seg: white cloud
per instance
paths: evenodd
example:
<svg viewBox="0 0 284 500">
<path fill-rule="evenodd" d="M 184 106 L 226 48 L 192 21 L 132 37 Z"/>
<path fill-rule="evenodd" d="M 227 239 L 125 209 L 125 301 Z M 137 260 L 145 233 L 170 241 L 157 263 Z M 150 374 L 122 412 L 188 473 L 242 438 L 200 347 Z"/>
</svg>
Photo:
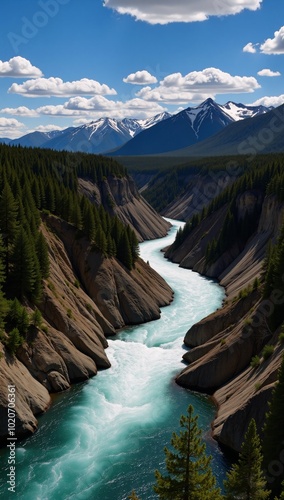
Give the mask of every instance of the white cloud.
<svg viewBox="0 0 284 500">
<path fill-rule="evenodd" d="M 123 82 L 128 83 L 139 85 L 148 85 L 157 83 L 157 78 L 149 73 L 148 71 L 144 70 L 140 71 L 135 72 L 137 73 L 132 73 L 125 78 L 123 78 Z"/>
<path fill-rule="evenodd" d="M 161 81 L 159 86 L 154 88 L 147 86 L 137 92 L 136 96 L 147 101 L 151 101 L 182 104 L 193 100 L 195 101 L 205 99 L 208 97 L 213 97 L 217 94 L 236 93 L 252 92 L 260 87 L 257 81 L 254 77 L 238 76 L 233 76 L 216 68 L 207 68 L 201 71 L 194 71 L 184 76 L 180 73 L 175 73 L 167 76 Z"/>
<path fill-rule="evenodd" d="M 0 117 L 0 137 L 16 138 L 22 135 L 23 134 L 22 129 L 24 126 L 24 124 L 15 119 L 12 119 Z"/>
<path fill-rule="evenodd" d="M 268 38 L 260 47 L 261 52 L 265 53 L 266 54 L 284 54 L 284 26 L 282 26 L 279 31 L 275 31 L 274 36 L 274 38 Z"/>
<path fill-rule="evenodd" d="M 19 56 L 17 56 L 12 58 L 8 61 L 4 62 L 0 60 L 0 77 L 24 78 L 42 77 L 42 71 L 36 67 L 31 64 L 29 60 Z"/>
<path fill-rule="evenodd" d="M 272 107 L 277 107 L 283 104 L 284 104 L 284 94 L 277 96 L 265 96 L 257 100 L 251 105 L 256 106 L 262 105 L 267 107 L 274 106 Z"/>
<path fill-rule="evenodd" d="M 66 129 L 66 127 L 61 127 L 56 125 L 50 124 L 48 125 L 41 125 L 35 128 L 36 129 L 29 130 L 29 132 L 37 131 L 42 132 L 48 132 L 56 130 L 58 130 L 58 131 Z"/>
<path fill-rule="evenodd" d="M 57 117 L 64 116 L 81 116 L 83 112 L 70 110 L 66 108 L 65 104 L 63 105 L 50 105 L 42 106 L 36 109 L 37 112 L 42 115 L 59 116 Z"/>
<path fill-rule="evenodd" d="M 274 77 L 281 76 L 281 73 L 278 71 L 273 71 L 269 69 L 265 69 L 258 71 L 257 75 L 258 74 L 260 76 L 270 77 Z"/>
<path fill-rule="evenodd" d="M 250 42 L 243 47 L 243 52 L 254 53 L 256 53 L 257 49 L 256 48 L 257 44 L 253 44 Z"/>
<path fill-rule="evenodd" d="M 108 100 L 102 96 L 96 96 L 90 99 L 82 97 L 77 97 L 71 98 L 68 102 L 64 104 L 64 107 L 69 110 L 74 112 L 88 112 L 88 117 L 97 118 L 108 115 L 114 118 L 121 119 L 126 117 L 141 118 L 146 118 L 162 112 L 167 109 L 156 103 L 147 102 L 142 99 L 135 98 L 125 102 Z"/>
<path fill-rule="evenodd" d="M 254 10 L 259 9 L 263 0 L 174 0 L 176 1 L 168 0 L 104 0 L 104 6 L 115 10 L 121 14 L 128 14 L 132 16 L 137 20 L 145 21 L 151 24 L 166 24 L 176 22 L 186 22 L 203 21 L 207 19 L 211 16 L 219 16 L 236 14 L 241 12 L 245 9 Z"/>
<path fill-rule="evenodd" d="M 49 78 L 40 78 L 27 81 L 21 84 L 13 83 L 7 92 L 22 95 L 26 97 L 41 97 L 45 96 L 48 97 L 52 96 L 59 97 L 68 97 L 78 95 L 116 95 L 116 91 L 114 89 L 110 89 L 106 84 L 100 84 L 99 82 L 85 78 L 77 81 L 65 82 L 60 78 L 51 77 Z"/>
<path fill-rule="evenodd" d="M 30 109 L 24 106 L 20 106 L 22 107 L 14 108 L 6 108 L 0 109 L 0 113 L 5 114 L 14 115 L 14 116 L 33 117 L 38 117 L 39 115 L 39 113 L 34 109 Z"/>
</svg>

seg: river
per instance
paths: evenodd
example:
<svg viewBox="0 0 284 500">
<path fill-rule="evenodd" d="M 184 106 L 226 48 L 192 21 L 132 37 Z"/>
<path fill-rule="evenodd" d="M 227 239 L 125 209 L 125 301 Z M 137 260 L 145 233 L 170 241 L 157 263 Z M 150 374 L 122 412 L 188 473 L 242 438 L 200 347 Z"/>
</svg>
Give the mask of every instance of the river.
<svg viewBox="0 0 284 500">
<path fill-rule="evenodd" d="M 140 245 L 140 256 L 161 274 L 174 290 L 174 301 L 170 306 L 163 308 L 160 319 L 146 324 L 126 328 L 114 338 L 110 338 L 107 353 L 112 365 L 111 369 L 99 372 L 97 376 L 85 383 L 76 385 L 64 394 L 55 396 L 52 408 L 39 419 L 39 429 L 37 434 L 17 444 L 16 494 L 7 492 L 7 450 L 1 450 L 0 497 L 27 500 L 125 500 L 134 488 L 141 500 L 157 499 L 152 489 L 155 469 L 163 470 L 164 464 L 164 447 L 169 445 L 172 432 L 179 429 L 179 420 L 191 402 L 199 418 L 199 423 L 202 428 L 208 451 L 213 457 L 213 469 L 221 485 L 227 466 L 225 458 L 210 435 L 210 424 L 213 419 L 216 409 L 210 399 L 205 396 L 181 388 L 175 384 L 174 377 L 184 366 L 181 359 L 185 349 L 183 345 L 184 334 L 190 326 L 221 306 L 225 292 L 217 283 L 189 270 L 182 269 L 164 258 L 161 249 L 171 243 L 181 222 L 170 220 L 173 226 L 166 238 L 145 242 Z"/>
</svg>

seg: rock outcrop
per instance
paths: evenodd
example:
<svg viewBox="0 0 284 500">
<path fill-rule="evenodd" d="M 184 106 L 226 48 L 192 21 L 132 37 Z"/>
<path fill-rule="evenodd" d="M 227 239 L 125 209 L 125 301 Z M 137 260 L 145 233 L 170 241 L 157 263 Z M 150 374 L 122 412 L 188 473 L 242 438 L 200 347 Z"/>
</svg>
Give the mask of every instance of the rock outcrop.
<svg viewBox="0 0 284 500">
<path fill-rule="evenodd" d="M 127 176 L 122 178 L 114 177 L 110 177 L 97 184 L 85 179 L 79 179 L 79 188 L 82 193 L 90 199 L 94 204 L 98 205 L 102 204 L 107 211 L 112 215 L 117 215 L 124 224 L 129 224 L 135 230 L 138 240 L 141 241 L 163 237 L 167 234 L 170 224 L 158 214 L 154 210 L 139 193 L 133 179 Z"/>
</svg>

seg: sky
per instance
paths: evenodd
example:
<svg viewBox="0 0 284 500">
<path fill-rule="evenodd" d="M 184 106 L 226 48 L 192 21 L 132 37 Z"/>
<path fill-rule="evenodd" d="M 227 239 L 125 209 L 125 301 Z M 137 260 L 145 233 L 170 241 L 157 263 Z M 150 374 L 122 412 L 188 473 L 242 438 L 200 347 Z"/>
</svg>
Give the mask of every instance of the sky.
<svg viewBox="0 0 284 500">
<path fill-rule="evenodd" d="M 195 107 L 209 96 L 221 104 L 231 101 L 255 105 L 278 106 L 284 102 L 284 0 L 49 0 L 2 0 L 0 7 L 0 137 L 15 138 L 37 130 L 44 132 L 80 125 L 102 117 L 146 119 L 164 111 L 175 113 L 188 107 Z"/>
</svg>

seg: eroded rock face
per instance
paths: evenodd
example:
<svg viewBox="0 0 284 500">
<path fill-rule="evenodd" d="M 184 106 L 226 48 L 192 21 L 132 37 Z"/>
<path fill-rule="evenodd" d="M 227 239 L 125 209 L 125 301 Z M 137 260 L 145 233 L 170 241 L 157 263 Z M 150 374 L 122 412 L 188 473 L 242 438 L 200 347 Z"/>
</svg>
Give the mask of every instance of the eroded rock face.
<svg viewBox="0 0 284 500">
<path fill-rule="evenodd" d="M 9 356 L 6 352 L 2 350 L 2 355 L 0 363 L 0 444 L 4 443 L 4 439 L 7 435 L 8 429 L 8 391 L 9 386 L 15 387 L 15 430 L 18 437 L 22 437 L 32 433 L 37 429 L 37 420 L 35 416 L 47 410 L 50 404 L 50 396 L 46 388 L 33 377 L 25 366 L 18 360 Z"/>
<path fill-rule="evenodd" d="M 133 179 L 129 176 L 121 178 L 111 176 L 97 185 L 85 179 L 79 179 L 79 187 L 82 193 L 86 195 L 94 204 L 98 205 L 102 204 L 107 211 L 112 215 L 117 215 L 124 224 L 128 224 L 135 230 L 138 240 L 141 241 L 158 238 L 165 236 L 171 225 L 161 217 L 146 201 L 139 193 Z"/>
<path fill-rule="evenodd" d="M 170 304 L 173 292 L 163 279 L 148 265 L 139 258 L 134 270 L 130 272 L 114 258 L 110 259 L 105 258 L 98 252 L 94 252 L 86 239 L 77 239 L 74 227 L 50 215 L 41 227 L 49 246 L 50 258 L 50 275 L 44 286 L 43 300 L 39 306 L 43 317 L 43 325 L 39 328 L 32 328 L 29 332 L 26 341 L 17 352 L 17 358 L 11 358 L 3 348 L 3 356 L 0 360 L 0 439 L 7 435 L 7 384 L 15 385 L 17 392 L 16 419 L 16 428 L 17 436 L 22 437 L 37 430 L 37 421 L 35 416 L 45 411 L 50 403 L 50 394 L 68 389 L 72 383 L 86 380 L 95 375 L 99 369 L 105 369 L 110 367 L 106 349 L 108 345 L 106 336 L 115 334 L 116 330 L 128 324 L 136 324 L 160 318 L 160 307 Z"/>
</svg>

